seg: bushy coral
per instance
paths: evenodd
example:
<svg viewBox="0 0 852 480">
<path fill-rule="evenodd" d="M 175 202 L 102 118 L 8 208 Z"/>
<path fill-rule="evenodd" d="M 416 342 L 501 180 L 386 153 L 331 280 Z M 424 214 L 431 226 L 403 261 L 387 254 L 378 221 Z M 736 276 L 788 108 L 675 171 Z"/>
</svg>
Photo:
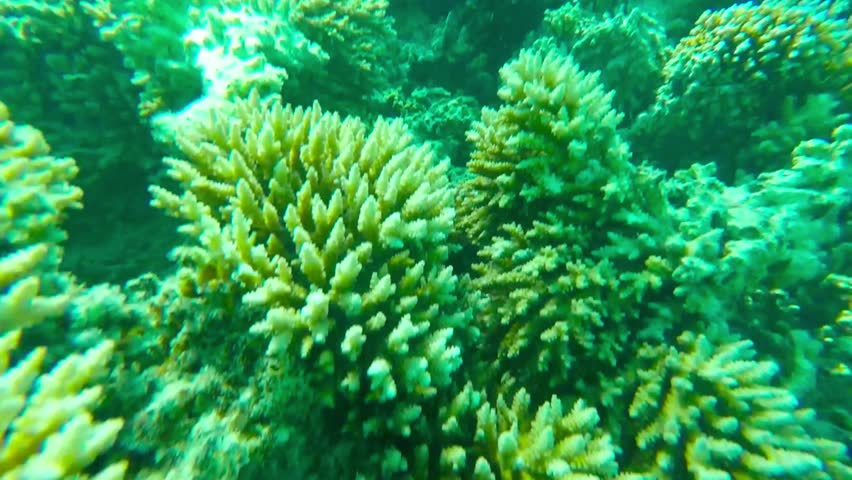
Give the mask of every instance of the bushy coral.
<svg viewBox="0 0 852 480">
<path fill-rule="evenodd" d="M 306 64 L 303 77 L 294 77 L 292 82 L 288 82 L 286 99 L 307 104 L 317 99 L 328 107 L 366 114 L 361 104 L 377 90 L 388 88 L 405 78 L 407 66 L 404 62 L 395 61 L 399 53 L 399 45 L 393 19 L 388 13 L 389 2 L 385 0 L 288 0 L 288 17 L 290 22 L 310 40 L 320 47 L 328 61 L 318 68 Z"/>
<path fill-rule="evenodd" d="M 78 182 L 96 176 L 101 168 L 123 161 L 133 155 L 138 164 L 148 159 L 144 155 L 149 136 L 143 124 L 138 121 L 135 110 L 136 87 L 130 82 L 130 72 L 123 67 L 121 57 L 111 45 L 98 39 L 98 34 L 85 10 L 79 2 L 63 0 L 59 1 L 27 0 L 18 2 L 5 2 L 0 8 L 0 96 L 15 112 L 18 120 L 37 124 L 56 151 L 75 158 L 84 170 Z M 79 135 L 69 124 L 88 127 L 98 131 L 100 135 Z"/>
<path fill-rule="evenodd" d="M 0 394 L 2 394 L 0 430 L 4 439 L 0 447 L 0 476 L 5 480 L 27 480 L 37 478 L 65 478 L 69 476 L 99 480 L 122 479 L 127 466 L 125 462 L 114 463 L 91 477 L 80 474 L 111 446 L 124 423 L 120 418 L 97 422 L 89 412 L 98 402 L 102 394 L 102 386 L 83 388 L 100 374 L 109 360 L 115 346 L 110 342 L 105 342 L 81 355 L 72 355 L 65 358 L 47 373 L 39 373 L 47 349 L 36 348 L 9 369 L 9 356 L 19 341 L 21 330 L 13 330 L 0 336 Z"/>
<path fill-rule="evenodd" d="M 58 157 L 69 156 L 75 159 L 80 170 L 75 182 L 87 193 L 86 214 L 73 213 L 64 225 L 72 233 L 66 243 L 65 264 L 83 279 L 128 278 L 127 270 L 122 267 L 127 259 L 149 266 L 164 256 L 147 245 L 134 247 L 132 241 L 110 248 L 123 239 L 119 233 L 152 225 L 151 214 L 157 213 L 145 205 L 145 178 L 158 168 L 160 154 L 153 142 L 148 126 L 138 117 L 136 108 L 138 89 L 131 81 L 131 70 L 123 64 L 124 58 L 111 44 L 101 39 L 81 1 L 64 1 L 25 0 L 4 3 L 0 8 L 0 95 L 14 112 L 17 121 L 36 124 Z M 149 219 L 142 220 L 140 210 L 147 210 Z M 115 196 L 118 184 L 125 195 Z M 140 214 L 131 220 L 127 213 L 131 212 Z M 91 262 L 95 254 L 104 261 Z M 167 243 L 172 243 L 165 235 L 158 235 Z M 97 276 L 107 270 L 110 276 Z M 122 252 L 109 255 L 120 248 Z"/>
<path fill-rule="evenodd" d="M 581 400 L 576 401 L 568 412 L 555 395 L 532 412 L 530 395 L 523 388 L 517 391 L 510 402 L 501 394 L 493 407 L 486 399 L 487 393 L 475 391 L 469 383 L 458 395 L 441 410 L 442 423 L 441 428 L 445 443 L 441 456 L 442 478 L 486 480 L 524 478 L 575 480 L 598 480 L 602 479 L 639 480 L 642 476 L 618 474 L 618 465 L 615 459 L 617 451 L 609 436 L 597 429 L 599 418 L 596 410 Z"/>
<path fill-rule="evenodd" d="M 629 466 L 658 478 L 726 479 L 741 478 L 788 478 L 829 479 L 848 478 L 852 474 L 843 444 L 811 435 L 807 429 L 814 416 L 813 410 L 799 408 L 797 399 L 787 390 L 771 383 L 779 368 L 772 361 L 758 361 L 751 341 L 743 340 L 717 344 L 706 336 L 686 332 L 678 337 L 678 346 L 645 346 L 639 353 L 641 367 L 637 374 L 640 384 L 629 407 L 629 413 L 636 423 L 635 441 L 637 449 L 629 460 Z"/>
<path fill-rule="evenodd" d="M 731 179 L 736 168 L 749 172 L 761 172 L 737 151 L 749 144 L 751 131 L 779 117 L 780 104 L 775 100 L 789 96 L 797 97 L 839 91 L 852 80 L 852 65 L 848 61 L 852 36 L 837 2 L 802 2 L 783 0 L 766 0 L 758 4 L 749 2 L 702 14 L 688 36 L 681 39 L 664 69 L 665 81 L 658 90 L 656 103 L 636 125 L 637 147 L 673 167 L 682 168 L 695 159 L 696 152 L 707 156 L 712 145 L 712 159 L 720 162 L 720 174 Z"/>
<path fill-rule="evenodd" d="M 466 328 L 467 316 L 457 311 L 456 277 L 446 262 L 448 254 L 446 240 L 453 221 L 452 194 L 446 174 L 449 162 L 437 162 L 428 147 L 411 145 L 411 137 L 399 121 L 378 120 L 370 132 L 360 120 L 323 113 L 318 104 L 306 109 L 281 106 L 279 101 L 262 102 L 256 95 L 184 133 L 181 147 L 190 160 L 169 159 L 170 172 L 184 191 L 178 196 L 158 187 L 152 188 L 154 204 L 186 222 L 181 229 L 194 243 L 175 250 L 198 288 L 230 287 L 248 304 L 261 306 L 269 312 L 251 330 L 271 336 L 268 354 L 301 356 L 326 405 L 347 411 L 346 428 L 366 438 L 389 436 L 405 438 L 422 422 L 421 411 L 447 385 L 462 360 L 454 330 Z M 405 462 L 393 446 L 376 461 L 386 473 L 405 469 Z"/>
<path fill-rule="evenodd" d="M 103 40 L 112 44 L 121 52 L 127 65 L 132 71 L 132 82 L 141 89 L 137 103 L 137 111 L 140 116 L 147 117 L 160 111 L 181 108 L 202 93 L 202 79 L 195 69 L 183 43 L 183 36 L 193 26 L 192 19 L 198 17 L 199 11 L 191 10 L 192 2 L 183 0 L 147 2 L 136 0 L 95 0 L 82 3 Z"/>
<path fill-rule="evenodd" d="M 33 325 L 61 312 L 70 299 L 65 293 L 45 294 L 40 293 L 45 276 L 54 272 L 61 259 L 61 243 L 67 235 L 59 226 L 68 209 L 79 208 L 82 191 L 68 182 L 78 173 L 74 160 L 67 158 L 56 158 L 49 155 L 49 148 L 41 133 L 32 127 L 16 125 L 12 122 L 6 105 L 0 102 L 0 191 L 4 192 L 0 200 L 0 283 L 0 331 Z"/>
<path fill-rule="evenodd" d="M 77 172 L 73 159 L 49 157 L 49 149 L 40 132 L 30 127 L 14 125 L 5 106 L 0 102 L 0 184 L 4 208 L 0 224 L 3 242 L 0 246 L 0 389 L 0 476 L 5 480 L 19 480 L 65 478 L 87 478 L 85 469 L 111 446 L 123 424 L 120 417 L 101 422 L 95 420 L 90 412 L 102 396 L 102 386 L 85 387 L 103 372 L 113 352 L 114 344 L 105 340 L 81 355 L 70 355 L 61 360 L 47 373 L 41 373 L 48 349 L 39 347 L 21 353 L 21 358 L 13 363 L 13 351 L 18 347 L 23 329 L 64 313 L 70 301 L 69 291 L 42 292 L 42 283 L 55 269 L 62 253 L 57 244 L 65 238 L 59 224 L 66 209 L 79 206 L 80 190 L 68 184 Z M 118 462 L 104 468 L 91 478 L 98 480 L 122 479 L 127 463 Z"/>
<path fill-rule="evenodd" d="M 658 173 L 632 165 L 628 148 L 616 131 L 621 115 L 611 108 L 611 95 L 598 84 L 598 75 L 582 72 L 570 58 L 549 42 L 524 51 L 501 70 L 503 85 L 498 93 L 505 103 L 497 110 L 487 109 L 468 135 L 475 148 L 468 166 L 474 177 L 460 185 L 459 224 L 477 248 L 480 263 L 475 264 L 474 286 L 489 298 L 479 320 L 487 338 L 483 350 L 501 362 L 490 366 L 509 372 L 531 390 L 546 389 L 565 382 L 580 383 L 570 372 L 581 358 L 603 368 L 616 364 L 616 358 L 630 335 L 629 320 L 637 318 L 641 299 L 659 288 L 670 270 L 666 260 L 653 254 L 673 226 L 667 223 Z"/>
<path fill-rule="evenodd" d="M 553 203 L 590 207 L 600 201 L 598 193 L 602 191 L 615 198 L 625 195 L 624 172 L 632 169 L 628 146 L 615 131 L 623 116 L 611 107 L 612 94 L 599 86 L 597 74 L 586 74 L 551 41 L 540 41 L 535 47 L 523 50 L 518 58 L 507 63 L 501 70 L 502 86 L 497 94 L 505 104 L 498 109 L 483 108 L 481 120 L 473 125 L 468 137 L 474 148 L 468 167 L 475 178 L 461 186 L 460 214 L 459 225 L 475 243 L 482 244 L 500 229 L 503 219 L 515 216 L 523 227 L 528 227 L 544 212 L 550 210 Z"/>
<path fill-rule="evenodd" d="M 656 19 L 643 9 L 634 8 L 628 12 L 617 11 L 606 15 L 596 15 L 580 7 L 577 2 L 566 2 L 562 7 L 545 12 L 544 24 L 549 33 L 564 43 L 577 64 L 586 72 L 601 71 L 600 80 L 606 89 L 614 91 L 613 106 L 625 115 L 628 125 L 641 112 L 645 110 L 654 102 L 656 89 L 662 81 L 663 67 L 670 53 L 664 29 Z"/>
<path fill-rule="evenodd" d="M 17 125 L 11 120 L 9 111 L 5 104 L 0 103 L 0 158 L 2 173 L 0 179 L 4 193 L 0 213 L 0 252 L 8 252 L 12 249 L 39 244 L 47 244 L 55 246 L 66 239 L 66 234 L 59 226 L 67 210 L 81 207 L 82 191 L 68 182 L 76 176 L 78 170 L 75 161 L 69 158 L 56 158 L 49 155 L 49 147 L 40 131 L 25 125 Z"/>
</svg>

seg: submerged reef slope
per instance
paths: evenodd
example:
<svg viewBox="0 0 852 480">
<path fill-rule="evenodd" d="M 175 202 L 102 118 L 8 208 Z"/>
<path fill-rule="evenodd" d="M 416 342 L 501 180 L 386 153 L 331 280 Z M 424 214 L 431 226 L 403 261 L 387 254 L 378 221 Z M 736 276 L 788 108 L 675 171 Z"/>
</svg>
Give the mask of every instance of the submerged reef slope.
<svg viewBox="0 0 852 480">
<path fill-rule="evenodd" d="M 852 480 L 852 369 L 852 56 L 849 0 L 680 1 L 494 0 L 17 0 L 0 3 L 0 99 L 0 177 L 0 480 L 134 479 L 139 480 L 433 480 Z"/>
</svg>

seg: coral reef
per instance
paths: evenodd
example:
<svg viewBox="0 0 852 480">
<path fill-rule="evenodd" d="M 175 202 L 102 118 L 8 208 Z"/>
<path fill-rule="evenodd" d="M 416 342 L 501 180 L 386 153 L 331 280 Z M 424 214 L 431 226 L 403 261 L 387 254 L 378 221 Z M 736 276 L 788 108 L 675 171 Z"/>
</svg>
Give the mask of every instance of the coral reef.
<svg viewBox="0 0 852 480">
<path fill-rule="evenodd" d="M 269 355 L 297 355 L 310 365 L 310 375 L 326 406 L 346 409 L 346 427 L 370 437 L 392 435 L 402 438 L 410 436 L 425 405 L 448 385 L 461 360 L 453 329 L 466 326 L 465 314 L 457 311 L 457 279 L 448 265 L 446 240 L 453 223 L 452 193 L 446 174 L 449 162 L 436 162 L 429 148 L 411 145 L 411 137 L 400 122 L 377 121 L 370 132 L 359 120 L 323 113 L 317 104 L 305 109 L 282 106 L 278 101 L 262 102 L 255 93 L 249 100 L 237 102 L 226 117 L 217 115 L 182 135 L 182 148 L 191 161 L 170 159 L 170 175 L 182 184 L 184 192 L 179 196 L 153 186 L 154 204 L 188 223 L 180 228 L 199 244 L 176 249 L 175 255 L 189 266 L 186 280 L 200 290 L 231 285 L 246 303 L 269 309 L 265 320 L 254 325 L 251 331 L 270 335 Z M 388 450 L 380 460 L 387 474 L 405 467 L 390 465 L 400 453 Z"/>
<path fill-rule="evenodd" d="M 5 104 L 0 104 L 0 471 L 2 479 L 401 479 L 751 480 L 850 478 L 850 278 L 852 271 L 852 146 L 849 0 L 769 0 L 736 4 L 728 0 L 533 1 L 305 0 L 17 0 L 0 4 L 0 92 L 24 126 L 12 122 Z"/>
<path fill-rule="evenodd" d="M 838 91 L 846 87 L 852 78 L 852 66 L 845 60 L 849 55 L 852 36 L 839 6 L 833 2 L 797 2 L 781 0 L 768 0 L 758 4 L 746 3 L 702 14 L 688 36 L 681 39 L 663 70 L 665 79 L 658 90 L 656 103 L 635 126 L 635 147 L 640 147 L 644 155 L 657 156 L 671 168 L 683 168 L 695 159 L 696 154 L 707 155 L 719 163 L 720 174 L 731 180 L 737 169 L 753 173 L 761 173 L 736 151 L 748 145 L 750 134 L 763 123 L 779 118 L 778 103 L 772 100 L 792 96 L 800 97 Z"/>
<path fill-rule="evenodd" d="M 62 315 L 70 302 L 70 289 L 64 292 L 43 292 L 43 284 L 55 271 L 61 252 L 57 245 L 65 237 L 59 225 L 65 210 L 79 205 L 80 190 L 68 184 L 77 172 L 73 159 L 48 157 L 49 149 L 40 132 L 30 127 L 14 125 L 5 104 L 0 103 L 0 167 L 5 214 L 0 225 L 4 240 L 0 252 L 0 410 L 0 477 L 11 480 L 25 480 L 39 478 L 86 478 L 86 467 L 111 447 L 124 422 L 119 417 L 97 422 L 90 412 L 102 396 L 102 386 L 86 386 L 103 373 L 114 349 L 113 342 L 106 340 L 82 354 L 69 355 L 61 360 L 46 373 L 41 373 L 48 349 L 38 347 L 21 352 L 22 357 L 13 362 L 12 354 L 19 345 L 23 329 Z M 101 480 L 122 478 L 127 465 L 120 461 L 103 468 L 91 478 Z"/>
<path fill-rule="evenodd" d="M 736 341 L 717 346 L 705 336 L 687 332 L 678 336 L 678 347 L 646 346 L 639 353 L 640 363 L 646 364 L 636 373 L 641 383 L 629 407 L 629 415 L 637 421 L 636 443 L 640 459 L 630 461 L 637 468 L 644 464 L 653 478 L 707 478 L 730 479 L 743 477 L 756 478 L 803 478 L 826 479 L 850 478 L 852 468 L 845 464 L 845 447 L 840 443 L 810 436 L 806 428 L 815 415 L 811 409 L 798 409 L 797 400 L 788 390 L 770 385 L 779 368 L 774 363 L 754 360 L 755 352 L 750 341 Z"/>
</svg>

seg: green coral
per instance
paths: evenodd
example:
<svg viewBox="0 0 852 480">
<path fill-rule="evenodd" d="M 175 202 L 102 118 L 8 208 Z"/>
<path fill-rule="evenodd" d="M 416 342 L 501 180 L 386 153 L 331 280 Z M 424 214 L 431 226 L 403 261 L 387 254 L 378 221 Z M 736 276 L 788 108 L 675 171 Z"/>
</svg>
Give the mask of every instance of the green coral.
<svg viewBox="0 0 852 480">
<path fill-rule="evenodd" d="M 287 8 L 289 21 L 311 41 L 318 45 L 328 61 L 319 68 L 307 66 L 304 78 L 294 78 L 294 82 L 287 84 L 288 100 L 305 103 L 319 100 L 324 105 L 339 109 L 342 105 L 363 114 L 357 99 L 369 98 L 374 91 L 387 88 L 403 79 L 406 73 L 406 64 L 396 61 L 399 46 L 393 19 L 388 13 L 389 1 L 383 0 L 285 0 L 290 4 Z"/>
<path fill-rule="evenodd" d="M 33 127 L 14 125 L 5 104 L 0 103 L 0 191 L 4 192 L 0 200 L 0 268 L 0 332 L 36 324 L 48 317 L 60 314 L 70 299 L 65 293 L 43 294 L 42 284 L 54 275 L 62 254 L 60 243 L 66 239 L 66 233 L 58 226 L 69 209 L 80 208 L 81 190 L 68 182 L 78 173 L 74 159 L 49 156 L 49 148 L 41 133 Z"/>
<path fill-rule="evenodd" d="M 834 361 L 828 368 L 831 373 L 835 375 L 848 377 L 852 376 L 852 338 L 852 277 L 843 275 L 834 274 L 827 276 L 827 281 L 835 285 L 842 293 L 847 303 L 846 307 L 839 313 L 833 323 L 823 326 L 820 330 L 820 337 L 830 350 L 827 358 Z"/>
<path fill-rule="evenodd" d="M 43 283 L 52 276 L 57 276 L 55 269 L 62 253 L 57 244 L 65 238 L 59 224 L 66 209 L 78 207 L 81 191 L 68 183 L 77 172 L 73 159 L 49 157 L 49 149 L 40 132 L 30 127 L 14 125 L 5 106 L 0 102 L 0 184 L 3 194 L 3 216 L 0 225 L 3 241 L 0 248 L 0 393 L 0 476 L 5 480 L 25 480 L 37 478 L 87 478 L 86 469 L 112 445 L 124 422 L 119 418 L 98 422 L 90 412 L 102 397 L 102 386 L 86 386 L 103 373 L 115 347 L 114 342 L 104 341 L 82 354 L 73 354 L 61 359 L 48 373 L 41 373 L 48 350 L 43 346 L 20 352 L 20 358 L 14 358 L 13 353 L 19 345 L 23 329 L 59 316 L 65 312 L 71 299 L 71 290 L 44 293 Z M 120 461 L 105 467 L 91 479 L 102 480 L 123 478 L 127 462 Z"/>
<path fill-rule="evenodd" d="M 149 167 L 157 163 L 148 152 L 148 128 L 138 121 L 134 108 L 137 91 L 122 63 L 122 58 L 112 45 L 100 40 L 90 18 L 80 3 L 68 0 L 53 1 L 27 0 L 19 2 L 5 2 L 0 8 L 0 96 L 15 111 L 17 120 L 38 124 L 41 131 L 59 153 L 75 157 L 84 171 L 79 181 L 87 181 L 100 175 L 99 169 L 124 161 L 132 155 L 138 164 L 150 158 Z M 81 135 L 68 124 L 87 126 L 94 131 L 99 135 Z"/>
<path fill-rule="evenodd" d="M 848 61 L 852 36 L 836 2 L 799 2 L 780 0 L 767 0 L 759 4 L 743 3 L 719 11 L 706 11 L 697 21 L 689 35 L 680 40 L 664 69 L 665 80 L 658 90 L 656 104 L 635 124 L 636 145 L 646 155 L 657 157 L 671 167 L 682 168 L 698 154 L 709 155 L 720 164 L 720 174 L 730 180 L 737 169 L 758 174 L 765 165 L 750 165 L 751 159 L 738 154 L 739 150 L 751 145 L 750 132 L 780 117 L 777 99 L 789 96 L 799 97 L 841 91 L 852 79 L 852 65 Z"/>
<path fill-rule="evenodd" d="M 844 239 L 849 237 L 842 220 L 850 205 L 849 190 L 852 186 L 852 176 L 848 167 L 852 142 L 852 124 L 834 129 L 832 141 L 817 139 L 799 143 L 792 155 L 791 168 L 762 174 L 754 181 L 730 188 L 712 176 L 716 167 L 695 165 L 688 170 L 677 172 L 668 189 L 668 196 L 675 208 L 673 215 L 678 219 L 680 238 L 669 243 L 672 250 L 682 252 L 673 274 L 675 295 L 683 299 L 686 311 L 718 320 L 723 319 L 737 323 L 734 313 L 766 317 L 759 311 L 793 314 L 810 302 L 801 286 L 818 284 L 829 273 L 843 267 Z"/>
<path fill-rule="evenodd" d="M 614 90 L 613 107 L 625 114 L 628 124 L 640 113 L 653 104 L 657 87 L 663 80 L 663 67 L 670 53 L 663 28 L 656 19 L 643 9 L 634 8 L 628 12 L 616 12 L 610 15 L 595 15 L 579 7 L 576 2 L 566 2 L 563 6 L 546 12 L 544 24 L 549 33 L 565 43 L 569 52 L 580 67 L 587 72 L 601 71 L 600 79 L 607 90 Z"/>
<path fill-rule="evenodd" d="M 498 110 L 486 109 L 469 134 L 475 148 L 468 166 L 474 176 L 460 185 L 459 224 L 477 250 L 479 263 L 475 264 L 473 285 L 489 298 L 478 320 L 485 337 L 486 358 L 496 358 L 494 379 L 506 370 L 531 390 L 547 389 L 566 382 L 581 383 L 571 372 L 578 365 L 593 359 L 602 370 L 614 365 L 632 333 L 628 323 L 638 317 L 642 299 L 655 294 L 671 271 L 667 260 L 654 254 L 674 227 L 669 224 L 658 172 L 631 164 L 628 146 L 616 131 L 621 115 L 610 106 L 612 95 L 601 88 L 597 74 L 587 74 L 550 42 L 523 51 L 500 71 L 504 82 L 499 94 L 505 103 Z M 596 375 L 591 367 L 585 374 Z"/>
<path fill-rule="evenodd" d="M 468 168 L 476 177 L 460 187 L 459 225 L 477 245 L 496 234 L 504 218 L 517 217 L 524 227 L 530 226 L 540 212 L 550 210 L 554 201 L 580 207 L 591 207 L 599 201 L 598 194 L 604 186 L 606 195 L 618 199 L 627 191 L 623 171 L 632 169 L 628 145 L 615 131 L 623 116 L 611 107 L 612 94 L 599 86 L 599 74 L 586 74 L 550 41 L 542 40 L 533 48 L 523 50 L 518 58 L 507 63 L 500 71 L 502 82 L 498 95 L 505 104 L 498 109 L 483 108 L 481 120 L 473 125 L 468 137 L 474 148 Z"/>
<path fill-rule="evenodd" d="M 786 158 L 800 142 L 811 139 L 830 139 L 834 129 L 850 120 L 850 114 L 843 111 L 840 100 L 833 94 L 808 95 L 802 102 L 792 97 L 784 98 L 780 107 L 777 119 L 755 129 L 752 135 L 754 142 L 749 151 L 743 152 L 743 158 L 749 158 L 750 167 L 756 171 L 769 171 L 778 166 L 779 159 Z"/>
<path fill-rule="evenodd" d="M 58 226 L 68 210 L 81 207 L 82 190 L 67 183 L 76 176 L 78 169 L 73 159 L 49 156 L 49 147 L 40 131 L 28 126 L 17 125 L 11 121 L 9 111 L 5 104 L 0 103 L 0 158 L 2 170 L 0 177 L 4 193 L 0 212 L 0 236 L 4 240 L 0 247 L 0 252 L 4 253 L 12 249 L 38 244 L 50 244 L 54 250 L 58 244 L 66 239 L 66 233 Z M 59 260 L 53 260 L 55 266 Z"/>
<path fill-rule="evenodd" d="M 599 480 L 603 479 L 638 480 L 643 477 L 618 473 L 618 465 L 615 459 L 617 451 L 609 436 L 597 428 L 599 417 L 596 410 L 578 399 L 568 411 L 555 395 L 532 412 L 530 394 L 521 387 L 509 401 L 500 393 L 494 406 L 486 401 L 486 393 L 475 391 L 469 383 L 454 399 L 441 409 L 441 430 L 444 437 L 444 445 L 441 455 L 442 478 L 486 480 L 524 478 L 575 480 Z"/>
<path fill-rule="evenodd" d="M 278 101 L 261 102 L 256 95 L 184 133 L 181 147 L 190 160 L 169 159 L 170 175 L 183 186 L 180 196 L 153 186 L 154 204 L 186 222 L 181 229 L 195 244 L 177 248 L 174 253 L 187 267 L 187 281 L 207 290 L 218 286 L 232 290 L 246 303 L 267 309 L 266 319 L 253 325 L 252 331 L 271 336 L 268 354 L 300 357 L 325 404 L 347 411 L 344 428 L 365 437 L 409 437 L 414 429 L 422 427 L 422 409 L 446 388 L 462 360 L 454 330 L 466 328 L 467 315 L 458 311 L 457 278 L 446 262 L 448 254 L 446 240 L 453 221 L 452 194 L 446 174 L 449 162 L 437 162 L 428 146 L 417 147 L 400 121 L 377 120 L 371 131 L 357 119 L 323 113 L 317 104 L 307 109 L 284 107 Z M 395 446 L 372 460 L 387 473 L 407 468 Z"/>
<path fill-rule="evenodd" d="M 813 436 L 806 429 L 815 416 L 813 410 L 798 408 L 798 400 L 786 389 L 774 386 L 771 382 L 779 367 L 771 361 L 758 361 L 751 340 L 734 341 L 717 345 L 708 337 L 687 332 L 678 337 L 678 346 L 644 346 L 639 353 L 640 368 L 637 374 L 640 384 L 629 407 L 630 418 L 634 418 L 636 449 L 629 461 L 632 468 L 646 472 L 656 478 L 728 479 L 739 478 L 796 478 L 819 479 L 848 478 L 852 473 L 842 444 Z"/>
</svg>

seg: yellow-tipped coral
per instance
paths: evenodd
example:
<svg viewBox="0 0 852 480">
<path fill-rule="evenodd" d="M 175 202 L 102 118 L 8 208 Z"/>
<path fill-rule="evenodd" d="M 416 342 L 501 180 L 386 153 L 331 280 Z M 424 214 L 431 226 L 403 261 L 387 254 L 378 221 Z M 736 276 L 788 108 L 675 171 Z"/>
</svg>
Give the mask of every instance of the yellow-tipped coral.
<svg viewBox="0 0 852 480">
<path fill-rule="evenodd" d="M 370 131 L 360 120 L 324 113 L 317 104 L 305 109 L 284 106 L 276 99 L 261 101 L 256 94 L 184 133 L 181 146 L 188 160 L 168 159 L 170 175 L 182 185 L 180 196 L 154 186 L 154 205 L 187 222 L 181 228 L 194 242 L 173 252 L 188 266 L 183 276 L 198 288 L 222 288 L 240 295 L 245 303 L 263 307 L 268 314 L 250 330 L 270 336 L 268 354 L 300 358 L 327 405 L 347 410 L 346 428 L 366 437 L 383 436 L 408 437 L 421 421 L 422 407 L 447 385 L 462 361 L 454 330 L 467 324 L 467 316 L 457 312 L 457 278 L 446 262 L 448 255 L 447 239 L 454 215 L 446 161 L 437 162 L 429 146 L 416 146 L 400 121 L 378 120 Z M 376 460 L 387 474 L 406 469 L 397 452 L 389 450 Z"/>
<path fill-rule="evenodd" d="M 67 183 L 77 172 L 73 159 L 57 159 L 47 156 L 49 150 L 40 133 L 34 129 L 16 126 L 10 121 L 7 109 L 0 102 L 0 184 L 3 188 L 3 216 L 0 220 L 2 238 L 0 264 L 0 440 L 0 478 L 7 480 L 86 478 L 86 467 L 111 446 L 123 424 L 120 418 L 97 423 L 89 411 L 101 398 L 101 386 L 86 388 L 86 384 L 103 371 L 113 352 L 113 342 L 105 341 L 81 355 L 73 354 L 61 360 L 48 373 L 40 374 L 46 351 L 44 347 L 35 348 L 12 365 L 10 358 L 21 337 L 21 329 L 62 314 L 68 306 L 70 295 L 63 293 L 43 297 L 40 291 L 42 278 L 59 262 L 59 247 L 55 244 L 65 238 L 59 223 L 65 208 L 77 206 L 81 191 Z M 122 479 L 127 464 L 119 462 L 106 467 L 91 478 L 101 480 Z"/>
<path fill-rule="evenodd" d="M 468 166 L 473 176 L 459 187 L 459 223 L 478 255 L 473 283 L 489 300 L 478 318 L 485 340 L 481 349 L 494 382 L 507 370 L 539 400 L 549 397 L 546 390 L 565 383 L 577 383 L 577 373 L 570 370 L 583 364 L 584 374 L 593 375 L 618 363 L 617 357 L 632 333 L 649 325 L 628 326 L 640 314 L 641 302 L 660 289 L 671 268 L 662 256 L 664 239 L 675 230 L 669 221 L 657 173 L 630 163 L 630 150 L 616 130 L 622 115 L 611 107 L 612 93 L 604 90 L 597 74 L 586 73 L 550 39 L 524 50 L 500 70 L 502 85 L 498 93 L 504 103 L 497 110 L 483 109 L 482 118 L 467 135 L 475 147 Z"/>
<path fill-rule="evenodd" d="M 19 341 L 21 330 L 14 330 L 0 337 L 0 433 L 4 437 L 0 449 L 0 478 L 5 480 L 58 479 L 72 476 L 97 480 L 122 479 L 126 468 L 126 462 L 118 462 L 106 467 L 92 477 L 80 476 L 87 466 L 112 445 L 124 423 L 117 418 L 101 422 L 95 421 L 89 411 L 101 398 L 102 390 L 99 386 L 84 388 L 87 383 L 101 373 L 113 353 L 113 342 L 104 342 L 81 355 L 72 355 L 63 359 L 47 373 L 39 374 L 46 352 L 45 348 L 36 348 L 9 369 L 9 356 Z"/>
<path fill-rule="evenodd" d="M 731 179 L 734 167 L 750 172 L 776 169 L 783 165 L 751 165 L 752 159 L 740 157 L 741 150 L 750 144 L 750 133 L 779 118 L 782 111 L 778 104 L 789 96 L 803 100 L 806 96 L 848 90 L 852 77 L 852 36 L 841 3 L 826 1 L 766 0 L 762 2 L 745 2 L 720 10 L 707 10 L 698 19 L 690 33 L 679 42 L 663 70 L 665 81 L 658 90 L 656 104 L 637 121 L 634 148 L 650 147 L 649 152 L 655 159 L 678 162 L 672 166 L 683 168 L 696 159 L 696 154 L 707 154 L 720 164 L 720 171 Z"/>
<path fill-rule="evenodd" d="M 68 183 L 78 172 L 74 159 L 66 158 L 56 158 L 49 155 L 49 148 L 41 133 L 31 127 L 15 125 L 11 120 L 6 105 L 0 102 L 0 185 L 4 193 L 0 201 L 0 253 L 8 252 L 10 248 L 43 243 L 54 245 L 64 240 L 66 235 L 59 225 L 67 209 L 81 207 L 82 190 Z"/>
<path fill-rule="evenodd" d="M 0 333 L 38 323 L 47 317 L 60 314 L 70 300 L 66 295 L 42 296 L 40 292 L 43 274 L 52 273 L 60 261 L 61 248 L 58 244 L 67 236 L 59 225 L 67 209 L 80 207 L 82 190 L 67 183 L 78 173 L 74 159 L 49 157 L 49 148 L 40 132 L 28 126 L 18 126 L 11 121 L 8 108 L 0 101 L 0 192 L 0 262 Z"/>
<path fill-rule="evenodd" d="M 678 347 L 646 346 L 638 354 L 645 366 L 637 373 L 641 383 L 629 407 L 629 414 L 637 423 L 636 441 L 637 451 L 631 460 L 630 466 L 659 478 L 728 479 L 741 478 L 764 479 L 830 479 L 849 478 L 852 473 L 843 445 L 826 439 L 812 437 L 806 428 L 815 416 L 813 410 L 799 408 L 797 399 L 788 390 L 770 385 L 779 368 L 773 361 L 756 361 L 752 341 L 738 341 L 717 345 L 705 336 L 687 332 L 678 337 Z"/>
<path fill-rule="evenodd" d="M 441 455 L 442 479 L 508 480 L 519 478 L 574 480 L 600 480 L 604 479 L 641 480 L 641 476 L 619 473 L 616 458 L 617 449 L 609 436 L 598 429 L 599 416 L 594 408 L 579 400 L 568 410 L 555 395 L 532 412 L 530 394 L 521 387 L 510 400 L 500 394 L 494 406 L 485 400 L 486 393 L 475 391 L 470 383 L 441 410 L 441 428 L 445 442 Z"/>
</svg>

